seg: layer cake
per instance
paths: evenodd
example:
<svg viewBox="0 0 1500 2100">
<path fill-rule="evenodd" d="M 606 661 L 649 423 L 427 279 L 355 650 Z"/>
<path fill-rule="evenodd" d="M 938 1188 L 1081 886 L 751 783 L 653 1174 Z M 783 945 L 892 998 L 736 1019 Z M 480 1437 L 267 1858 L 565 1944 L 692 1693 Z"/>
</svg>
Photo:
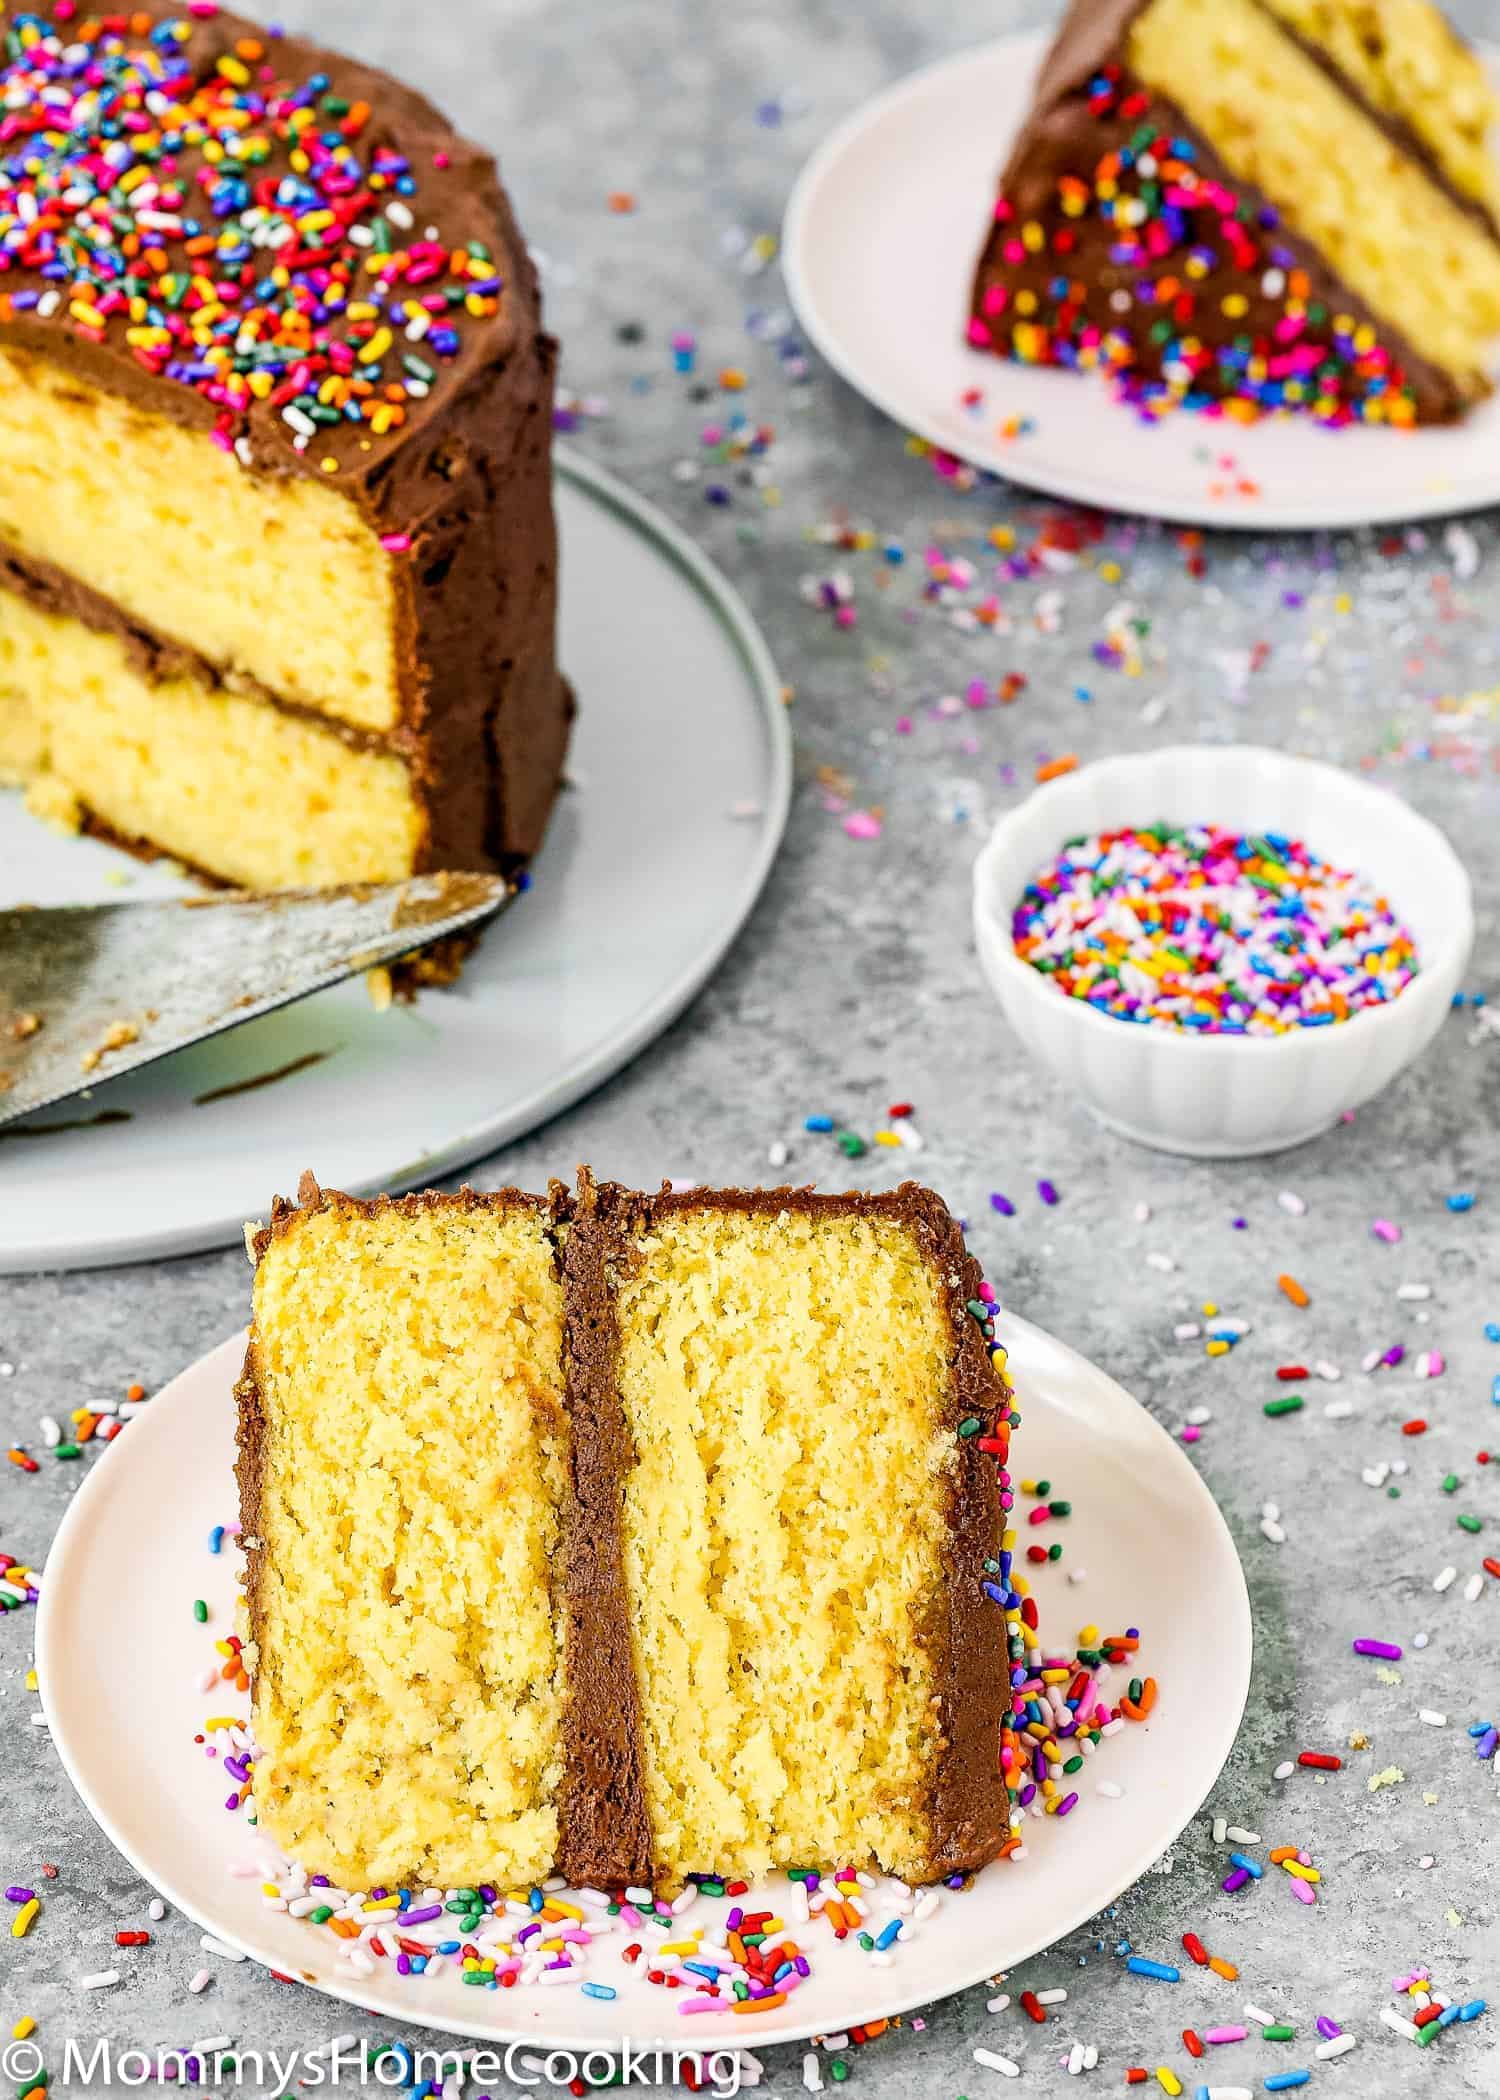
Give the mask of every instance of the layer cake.
<svg viewBox="0 0 1500 2100">
<path fill-rule="evenodd" d="M 977 1867 L 1005 1847 L 1011 1828 L 1000 1736 L 1010 1711 L 1005 1615 L 982 1586 L 1000 1551 L 1009 1392 L 988 1340 L 978 1272 L 939 1198 L 909 1184 L 890 1196 L 825 1197 L 799 1190 L 635 1194 L 582 1176 L 576 1193 L 425 1196 L 357 1203 L 310 1181 L 255 1234 L 255 1321 L 238 1403 L 258 1823 L 290 1857 L 341 1886 L 531 1886 L 555 1868 L 577 1885 L 678 1887 L 687 1876 L 850 1861 L 923 1881 Z"/>
<path fill-rule="evenodd" d="M 248 888 L 389 878 L 440 867 L 491 869 L 536 849 L 561 776 L 572 704 L 555 662 L 556 545 L 549 487 L 554 344 L 541 328 L 535 275 L 492 164 L 417 93 L 375 71 L 204 5 L 151 0 L 121 13 L 33 15 L 0 3 L 0 773 L 29 782 L 38 805 Z"/>
<path fill-rule="evenodd" d="M 1074 0 L 1039 77 L 1032 109 L 1010 156 L 973 284 L 967 336 L 974 347 L 1032 363 L 1102 371 L 1148 416 L 1180 403 L 1246 419 L 1291 409 L 1333 426 L 1358 421 L 1399 426 L 1453 420 L 1486 394 L 1500 322 L 1500 174 L 1490 148 L 1497 102 L 1481 63 L 1426 0 Z"/>
</svg>

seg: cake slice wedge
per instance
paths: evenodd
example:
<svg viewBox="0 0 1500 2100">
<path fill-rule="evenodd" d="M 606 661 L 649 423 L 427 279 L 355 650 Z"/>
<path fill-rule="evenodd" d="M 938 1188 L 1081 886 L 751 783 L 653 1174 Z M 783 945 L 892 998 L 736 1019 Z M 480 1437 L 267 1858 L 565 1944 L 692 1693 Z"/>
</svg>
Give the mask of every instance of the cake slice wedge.
<svg viewBox="0 0 1500 2100">
<path fill-rule="evenodd" d="M 1398 426 L 1455 420 L 1487 393 L 1500 324 L 1500 178 L 1489 141 L 1498 104 L 1481 63 L 1427 0 L 1074 0 L 1040 74 L 1032 109 L 1011 153 L 972 287 L 967 337 L 974 347 L 1032 363 L 1104 372 L 1148 416 L 1181 404 L 1245 420 L 1288 409 L 1336 426 L 1358 421 Z"/>
<path fill-rule="evenodd" d="M 579 1886 L 678 1888 L 693 1874 L 750 1874 L 799 1864 L 880 1867 L 918 1882 L 979 1867 L 1007 1846 L 1012 1811 L 1001 1754 L 1012 1711 L 1005 1599 L 985 1573 L 1001 1563 L 1009 1396 L 975 1265 L 939 1198 L 910 1184 L 885 1197 L 782 1190 L 637 1194 L 584 1174 L 575 1195 L 432 1195 L 360 1203 L 305 1182 L 250 1239 L 257 1264 L 251 1341 L 237 1399 L 257 1821 L 288 1856 L 344 1888 L 531 1887 L 555 1869 Z"/>
</svg>

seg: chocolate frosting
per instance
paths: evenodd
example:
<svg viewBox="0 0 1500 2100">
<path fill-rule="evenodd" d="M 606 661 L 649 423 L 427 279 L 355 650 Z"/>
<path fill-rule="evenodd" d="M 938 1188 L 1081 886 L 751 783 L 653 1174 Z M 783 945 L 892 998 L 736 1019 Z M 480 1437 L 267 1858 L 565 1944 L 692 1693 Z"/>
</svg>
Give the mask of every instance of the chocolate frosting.
<svg viewBox="0 0 1500 2100">
<path fill-rule="evenodd" d="M 405 422 L 380 436 L 364 421 L 322 425 L 304 449 L 272 400 L 252 400 L 238 413 L 139 361 L 117 320 L 98 342 L 79 328 L 65 296 L 49 316 L 16 304 L 17 295 L 55 290 L 53 280 L 0 251 L 0 347 L 30 353 L 146 410 L 233 443 L 248 473 L 315 478 L 355 505 L 377 535 L 410 540 L 409 552 L 392 552 L 400 723 L 392 742 L 410 766 L 427 828 L 416 869 L 508 867 L 535 852 L 559 784 L 572 714 L 572 698 L 555 665 L 556 545 L 550 486 L 551 407 L 557 345 L 542 331 L 536 278 L 490 155 L 461 138 L 425 97 L 381 72 L 297 38 L 274 37 L 237 14 L 192 20 L 185 51 L 197 78 L 206 78 L 248 38 L 257 41 L 276 80 L 295 87 L 320 74 L 346 103 L 371 107 L 360 151 L 392 149 L 408 160 L 417 188 L 407 203 L 416 240 L 432 228 L 448 250 L 481 243 L 501 283 L 496 313 L 460 316 L 456 354 L 429 358 L 437 373 L 427 396 L 404 399 Z M 186 0 L 139 0 L 114 26 L 187 21 Z M 253 168 L 258 183 L 291 176 L 290 148 L 266 127 L 267 158 Z M 177 166 L 201 216 L 213 227 L 195 183 L 202 149 L 185 145 Z M 17 587 L 12 549 L 0 587 Z M 20 149 L 0 146 L 0 163 Z"/>
<path fill-rule="evenodd" d="M 1263 194 L 1230 171 L 1206 138 L 1175 105 L 1130 74 L 1126 59 L 1130 30 L 1152 0 L 1074 0 L 1039 74 L 1034 102 L 1001 177 L 1001 194 L 1014 208 L 1014 222 L 991 227 L 977 266 L 970 311 L 982 323 L 984 294 L 991 285 L 1032 292 L 1037 300 L 1035 323 L 1050 327 L 1061 304 L 1051 289 L 1060 276 L 1082 292 L 1076 312 L 1103 332 L 1118 331 L 1131 340 L 1133 373 L 1155 379 L 1163 374 L 1163 347 L 1150 334 L 1163 310 L 1138 303 L 1122 316 L 1113 297 L 1165 269 L 1120 262 L 1111 254 L 1120 236 L 1094 209 L 1077 218 L 1064 218 L 1058 203 L 1060 177 L 1091 178 L 1099 162 L 1129 146 L 1144 129 L 1189 142 L 1199 175 L 1234 192 L 1247 208 L 1247 229 L 1263 256 L 1256 271 L 1242 271 L 1222 256 L 1196 284 L 1192 316 L 1180 327 L 1213 351 L 1243 339 L 1270 340 L 1284 312 L 1282 301 L 1261 289 L 1272 246 L 1308 278 L 1311 303 L 1370 327 L 1390 351 L 1419 422 L 1448 422 L 1464 414 L 1476 386 L 1471 375 L 1454 375 L 1422 356 L 1396 328 L 1359 298 L 1313 245 L 1298 235 Z M 1374 109 L 1324 55 L 1300 45 L 1399 149 L 1416 159 L 1450 198 L 1488 227 L 1488 213 L 1453 187 L 1423 142 L 1403 123 Z M 1047 248 L 1017 264 L 1002 253 L 1015 224 L 1030 220 L 1069 231 L 1074 245 L 1062 259 Z M 1121 97 L 1106 111 L 1091 102 L 1090 84 L 1108 68 L 1118 69 Z M 1194 383 L 1195 389 L 1214 396 L 1235 392 L 1212 364 Z M 1230 291 L 1244 296 L 1247 311 L 1232 318 L 1221 312 L 1220 301 Z M 1123 116 L 1118 101 L 1134 95 L 1146 103 Z M 1008 340 L 1012 316 L 1008 311 L 998 331 Z M 1257 221 L 1275 225 L 1270 236 L 1257 230 Z"/>
</svg>

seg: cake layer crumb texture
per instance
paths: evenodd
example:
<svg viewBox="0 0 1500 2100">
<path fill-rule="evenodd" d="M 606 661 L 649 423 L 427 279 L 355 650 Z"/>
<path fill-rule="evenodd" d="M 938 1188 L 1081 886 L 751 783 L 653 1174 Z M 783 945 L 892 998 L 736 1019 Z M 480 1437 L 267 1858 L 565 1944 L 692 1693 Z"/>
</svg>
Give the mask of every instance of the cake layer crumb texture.
<svg viewBox="0 0 1500 2100">
<path fill-rule="evenodd" d="M 152 0 L 119 15 L 72 12 L 64 23 L 0 0 L 0 611 L 0 646 L 18 636 L 0 706 L 0 764 L 73 794 L 96 823 L 230 881 L 268 881 L 229 847 L 233 823 L 188 850 L 180 836 L 185 791 L 172 732 L 182 674 L 250 704 L 324 720 L 384 763 L 326 763 L 330 786 L 403 774 L 404 843 L 386 850 L 381 872 L 512 865 L 536 852 L 561 777 L 573 704 L 555 663 L 556 551 L 549 463 L 555 346 L 541 326 L 536 277 L 493 165 L 417 93 L 368 67 L 213 8 Z M 122 776 L 109 759 L 117 724 L 101 716 L 88 779 L 72 767 L 77 740 L 44 732 L 55 703 L 20 595 L 79 628 L 111 627 L 163 704 Z M 284 730 L 274 725 L 219 754 L 253 830 L 277 821 Z M 368 879 L 371 859 L 357 812 L 348 809 L 282 855 L 328 881 Z M 46 652 L 99 655 L 82 634 Z"/>
<path fill-rule="evenodd" d="M 745 1874 L 801 1863 L 880 1867 L 917 1881 L 982 1865 L 1006 1844 L 1010 1811 L 998 1751 L 1009 1686 L 1003 1616 L 982 1592 L 983 1564 L 999 1553 L 1008 1391 L 971 1310 L 981 1281 L 939 1199 L 909 1186 L 887 1197 L 823 1197 L 795 1190 L 635 1194 L 584 1175 L 575 1197 L 433 1196 L 364 1204 L 305 1185 L 256 1237 L 255 1323 L 241 1391 L 241 1483 L 260 1824 L 291 1857 L 347 1886 L 529 1885 L 556 1867 L 576 1885 L 679 1887 L 694 1873 Z"/>
<path fill-rule="evenodd" d="M 569 1448 L 561 1382 L 562 1291 L 546 1206 L 510 1196 L 356 1204 L 332 1195 L 277 1219 L 257 1265 L 254 1329 L 241 1399 L 241 1470 L 255 1640 L 256 1815 L 261 1828 L 290 1855 L 342 1886 L 537 1882 L 555 1858 L 561 1754 L 561 1603 L 556 1584 Z"/>
<path fill-rule="evenodd" d="M 1269 411 L 1296 410 L 1332 426 L 1358 421 L 1397 426 L 1452 420 L 1487 393 L 1500 326 L 1500 220 L 1489 136 L 1497 103 L 1480 62 L 1423 0 L 1075 0 L 1040 75 L 1033 106 L 1004 171 L 995 219 L 976 270 L 968 340 L 1023 361 L 1105 372 L 1148 415 L 1182 402 L 1245 420 Z"/>
<path fill-rule="evenodd" d="M 424 827 L 408 769 L 394 753 L 348 743 L 316 722 L 214 684 L 186 669 L 152 680 L 118 637 L 12 595 L 0 602 L 0 771 L 54 788 L 64 783 L 82 812 L 122 843 L 158 850 L 245 888 L 262 889 L 401 879 L 415 868 Z M 267 782 L 265 795 L 246 794 L 246 782 Z"/>
</svg>

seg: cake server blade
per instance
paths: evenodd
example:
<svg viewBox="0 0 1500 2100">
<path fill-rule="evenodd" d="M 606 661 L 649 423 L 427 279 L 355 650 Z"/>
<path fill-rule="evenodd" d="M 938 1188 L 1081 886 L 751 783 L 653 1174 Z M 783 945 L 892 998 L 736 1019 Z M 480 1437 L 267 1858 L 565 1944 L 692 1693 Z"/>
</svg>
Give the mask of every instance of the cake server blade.
<svg viewBox="0 0 1500 2100">
<path fill-rule="evenodd" d="M 499 875 L 439 872 L 396 883 L 251 895 L 226 891 L 157 901 L 43 909 L 21 906 L 0 910 L 0 1126 L 351 977 L 477 925 L 506 906 L 517 892 L 514 883 Z"/>
</svg>

